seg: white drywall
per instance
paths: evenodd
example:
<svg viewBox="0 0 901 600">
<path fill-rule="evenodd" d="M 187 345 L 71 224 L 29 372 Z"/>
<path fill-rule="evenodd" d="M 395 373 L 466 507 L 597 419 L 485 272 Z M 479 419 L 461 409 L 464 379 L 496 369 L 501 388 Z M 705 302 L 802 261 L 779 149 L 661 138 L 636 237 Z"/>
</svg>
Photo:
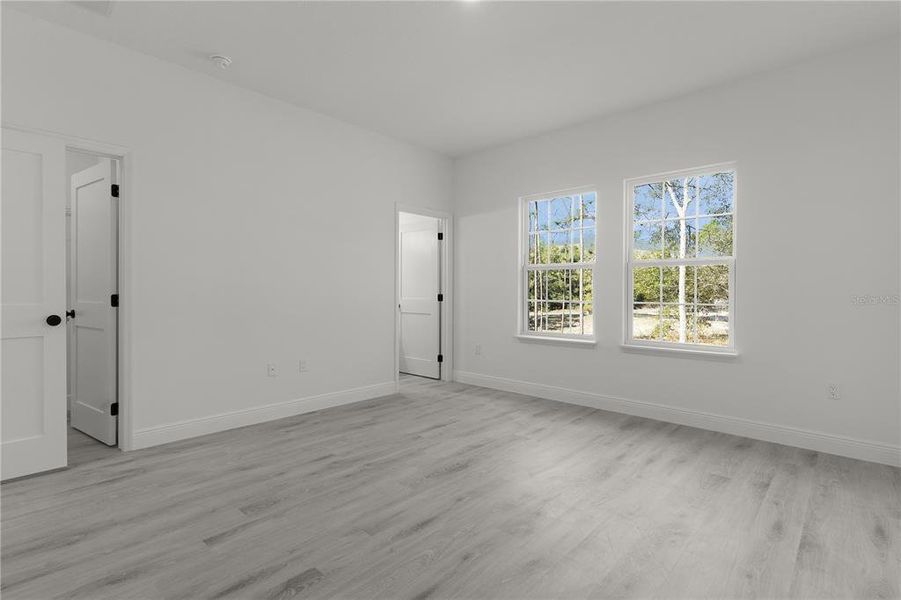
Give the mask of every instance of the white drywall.
<svg viewBox="0 0 901 600">
<path fill-rule="evenodd" d="M 464 157 L 455 162 L 454 192 L 457 221 L 456 369 L 461 380 L 578 401 L 588 394 L 610 408 L 642 413 L 641 402 L 663 407 L 646 413 L 665 419 L 683 411 L 700 424 L 720 415 L 737 424 L 741 420 L 869 443 L 898 456 L 900 414 L 899 387 L 899 305 L 859 305 L 852 300 L 858 296 L 890 296 L 899 294 L 899 42 L 892 39 L 753 77 L 743 81 Z M 623 179 L 726 161 L 737 161 L 739 181 L 736 284 L 738 358 L 730 359 L 631 352 L 621 348 L 623 325 Z M 519 196 L 593 184 L 599 192 L 599 259 L 595 278 L 597 347 L 587 349 L 514 340 L 517 294 L 517 200 Z M 827 400 L 827 381 L 840 384 L 841 400 Z"/>
<path fill-rule="evenodd" d="M 34 18 L 4 7 L 2 15 L 2 117 L 4 124 L 50 131 L 128 147 L 124 182 L 131 220 L 131 294 L 122 296 L 133 314 L 131 375 L 133 423 L 139 446 L 304 410 L 291 402 L 304 398 L 347 400 L 394 389 L 394 242 L 395 202 L 447 210 L 450 202 L 451 162 L 442 156 L 334 120 Z M 267 362 L 277 364 L 279 377 L 267 378 Z M 308 371 L 300 374 L 297 361 L 306 360 Z"/>
</svg>

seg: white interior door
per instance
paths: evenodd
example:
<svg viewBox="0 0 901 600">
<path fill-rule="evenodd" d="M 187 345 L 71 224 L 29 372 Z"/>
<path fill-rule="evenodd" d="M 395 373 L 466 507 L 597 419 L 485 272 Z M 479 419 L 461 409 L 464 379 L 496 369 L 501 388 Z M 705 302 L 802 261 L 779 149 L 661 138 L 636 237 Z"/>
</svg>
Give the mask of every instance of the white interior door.
<svg viewBox="0 0 901 600">
<path fill-rule="evenodd" d="M 0 400 L 0 440 L 2 480 L 66 466 L 66 384 L 65 271 L 65 147 L 61 141 L 42 136 L 2 129 L 2 196 L 0 203 L 2 270 L 2 396 Z"/>
<path fill-rule="evenodd" d="M 70 195 L 71 206 L 70 297 L 74 317 L 68 326 L 72 337 L 71 426 L 109 445 L 117 445 L 117 382 L 116 309 L 112 306 L 111 297 L 116 292 L 117 200 L 111 194 L 112 160 L 102 159 L 98 164 L 72 175 Z"/>
<path fill-rule="evenodd" d="M 438 238 L 439 222 L 436 218 L 402 214 L 400 222 L 399 259 L 400 309 L 400 320 L 399 367 L 401 372 L 440 379 L 440 303 L 437 298 L 440 291 L 440 243 Z"/>
</svg>

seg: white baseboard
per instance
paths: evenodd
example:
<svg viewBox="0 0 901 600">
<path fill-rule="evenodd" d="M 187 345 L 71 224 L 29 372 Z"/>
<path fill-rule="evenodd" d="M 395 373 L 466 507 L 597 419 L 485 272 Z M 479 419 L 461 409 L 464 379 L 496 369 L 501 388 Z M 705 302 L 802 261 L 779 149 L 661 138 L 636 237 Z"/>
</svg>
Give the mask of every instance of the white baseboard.
<svg viewBox="0 0 901 600">
<path fill-rule="evenodd" d="M 633 400 L 559 387 L 469 372 L 455 371 L 453 379 L 457 382 L 532 396 L 557 401 L 684 425 L 853 458 L 895 466 L 901 466 L 901 446 L 873 442 L 796 428 Z"/>
<path fill-rule="evenodd" d="M 317 395 L 299 399 L 256 407 L 147 428 L 135 431 L 131 450 L 146 448 L 176 441 L 301 414 L 389 395 L 397 393 L 397 383 L 392 381 L 384 383 Z"/>
</svg>

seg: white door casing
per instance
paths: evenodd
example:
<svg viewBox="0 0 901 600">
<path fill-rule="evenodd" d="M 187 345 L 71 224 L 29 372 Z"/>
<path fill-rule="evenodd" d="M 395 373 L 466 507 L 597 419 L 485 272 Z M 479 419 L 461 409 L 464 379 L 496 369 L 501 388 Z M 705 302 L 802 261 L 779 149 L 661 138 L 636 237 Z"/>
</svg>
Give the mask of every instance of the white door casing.
<svg viewBox="0 0 901 600">
<path fill-rule="evenodd" d="M 117 381 L 116 310 L 110 302 L 117 289 L 117 199 L 111 195 L 112 161 L 104 158 L 96 165 L 71 175 L 71 210 L 70 295 L 75 315 L 70 324 L 72 339 L 72 426 L 108 445 L 117 445 L 117 419 L 112 408 L 117 399 Z"/>
<path fill-rule="evenodd" d="M 64 323 L 66 305 L 65 280 L 65 145 L 50 137 L 4 129 L 2 133 L 2 195 L 0 199 L 0 227 L 2 231 L 2 356 L 2 395 L 0 401 L 0 472 L 3 480 L 66 466 L 66 330 Z M 51 314 L 61 320 L 56 327 L 47 323 Z"/>
<path fill-rule="evenodd" d="M 431 217 L 420 217 L 408 222 L 401 222 L 399 230 L 399 275 L 400 323 L 399 368 L 401 372 L 439 379 L 441 363 L 438 359 L 440 349 L 441 303 L 437 300 L 440 290 L 440 243 L 438 239 L 439 220 Z"/>
</svg>

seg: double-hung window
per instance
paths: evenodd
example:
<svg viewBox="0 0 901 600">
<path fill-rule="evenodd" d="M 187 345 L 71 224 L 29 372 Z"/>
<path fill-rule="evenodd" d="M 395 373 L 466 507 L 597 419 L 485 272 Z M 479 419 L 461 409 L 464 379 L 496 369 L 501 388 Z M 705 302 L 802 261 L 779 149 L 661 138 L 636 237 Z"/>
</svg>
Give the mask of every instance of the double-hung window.
<svg viewBox="0 0 901 600">
<path fill-rule="evenodd" d="M 522 199 L 520 231 L 521 251 L 519 334 L 527 336 L 561 338 L 588 341 L 594 340 L 594 322 L 593 270 L 596 253 L 596 216 L 597 194 L 594 190 L 569 190 L 562 192 L 531 196 Z"/>
<path fill-rule="evenodd" d="M 698 350 L 731 353 L 735 351 L 734 333 L 735 231 L 736 172 L 732 163 L 625 181 L 627 226 L 625 343 L 629 345 Z"/>
</svg>

